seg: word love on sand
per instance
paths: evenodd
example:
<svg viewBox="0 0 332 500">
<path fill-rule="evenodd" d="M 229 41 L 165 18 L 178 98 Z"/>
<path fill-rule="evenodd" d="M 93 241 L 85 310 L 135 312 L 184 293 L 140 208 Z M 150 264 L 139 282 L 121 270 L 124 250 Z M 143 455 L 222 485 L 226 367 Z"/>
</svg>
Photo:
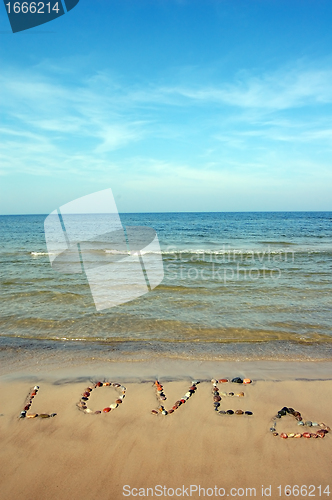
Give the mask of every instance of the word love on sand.
<svg viewBox="0 0 332 500">
<path fill-rule="evenodd" d="M 79 410 L 87 414 L 95 414 L 110 413 L 122 405 L 126 396 L 127 388 L 119 383 L 107 381 L 102 382 L 98 381 L 85 388 L 79 400 L 76 405 Z M 282 407 L 272 419 L 270 430 L 273 436 L 279 436 L 283 439 L 294 438 L 324 438 L 330 429 L 325 423 L 308 420 L 303 419 L 301 413 L 290 407 Z M 253 412 L 247 409 L 224 409 L 220 407 L 230 400 L 235 401 L 243 401 L 246 395 L 244 391 L 235 392 L 234 387 L 244 386 L 248 386 L 253 382 L 247 378 L 236 377 L 230 380 L 228 378 L 216 379 L 211 379 L 212 389 L 212 397 L 213 409 L 217 414 L 226 416 L 237 415 L 252 416 Z M 157 404 L 157 408 L 151 410 L 151 414 L 156 416 L 161 415 L 165 416 L 173 414 L 177 410 L 183 405 L 187 403 L 198 390 L 199 381 L 192 381 L 186 393 L 166 409 L 165 406 L 167 398 L 162 384 L 157 379 L 154 383 Z M 115 389 L 117 393 L 116 399 L 112 402 L 103 408 L 97 409 L 93 409 L 89 408 L 89 402 L 93 391 L 106 387 L 111 387 Z M 44 419 L 55 417 L 57 413 L 32 413 L 31 410 L 34 400 L 37 397 L 40 387 L 36 385 L 30 390 L 25 402 L 24 407 L 19 416 L 20 419 L 33 419 L 38 417 Z M 298 431 L 303 430 L 306 432 L 277 432 L 277 425 L 285 415 L 290 417 L 293 422 L 299 426 Z M 232 390 L 226 390 L 229 383 L 232 385 Z M 224 390 L 220 390 L 218 385 L 222 385 Z M 317 432 L 309 432 L 315 430 Z"/>
</svg>

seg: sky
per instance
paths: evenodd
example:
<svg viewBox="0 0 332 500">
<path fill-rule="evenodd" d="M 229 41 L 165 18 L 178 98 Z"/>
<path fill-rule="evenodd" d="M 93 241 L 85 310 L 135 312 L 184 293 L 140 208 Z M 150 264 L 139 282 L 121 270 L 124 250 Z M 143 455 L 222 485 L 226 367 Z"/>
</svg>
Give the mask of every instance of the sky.
<svg viewBox="0 0 332 500">
<path fill-rule="evenodd" d="M 332 1 L 323 0 L 81 0 L 77 6 L 65 15 L 49 23 L 18 33 L 12 34 L 4 5 L 0 4 L 0 214 L 49 213 L 63 204 L 96 191 L 111 188 L 119 212 L 295 211 L 332 210 Z"/>
</svg>

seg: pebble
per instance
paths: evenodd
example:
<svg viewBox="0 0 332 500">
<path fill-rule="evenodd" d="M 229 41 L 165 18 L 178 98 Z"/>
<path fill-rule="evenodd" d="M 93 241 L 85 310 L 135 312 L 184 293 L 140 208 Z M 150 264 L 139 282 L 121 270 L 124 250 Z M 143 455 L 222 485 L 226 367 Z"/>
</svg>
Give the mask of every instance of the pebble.
<svg viewBox="0 0 332 500">
<path fill-rule="evenodd" d="M 241 393 L 237 394 L 238 397 L 244 397 L 244 392 L 239 392 Z"/>
<path fill-rule="evenodd" d="M 227 383 L 228 381 L 228 379 L 224 378 L 225 379 L 221 379 L 220 378 L 219 383 Z"/>
<path fill-rule="evenodd" d="M 243 384 L 249 384 L 253 381 L 250 380 L 252 379 L 246 378 L 244 379 L 243 380 Z"/>
<path fill-rule="evenodd" d="M 122 403 L 122 399 L 117 399 L 115 402 L 115 403 L 120 404 Z"/>
<path fill-rule="evenodd" d="M 114 409 L 118 407 L 118 404 L 117 403 L 113 403 L 110 405 L 110 409 Z"/>
<path fill-rule="evenodd" d="M 157 415 L 158 413 L 158 411 L 156 410 L 152 410 L 151 412 L 152 414 Z"/>
<path fill-rule="evenodd" d="M 107 407 L 103 409 L 103 412 L 106 413 L 111 411 L 111 408 L 109 407 Z"/>
<path fill-rule="evenodd" d="M 164 415 L 167 415 L 167 411 L 165 410 L 164 409 L 161 413 Z"/>
<path fill-rule="evenodd" d="M 319 424 L 316 422 L 312 422 L 312 426 L 318 427 Z"/>
<path fill-rule="evenodd" d="M 49 415 L 51 416 L 49 417 L 54 417 L 58 414 L 55 413 L 53 413 Z"/>
<path fill-rule="evenodd" d="M 190 391 L 194 392 L 197 388 L 198 387 L 195 387 L 194 385 L 190 387 L 189 390 Z"/>
<path fill-rule="evenodd" d="M 100 387 L 104 385 L 102 384 L 104 383 L 98 382 L 96 383 L 96 387 Z"/>
<path fill-rule="evenodd" d="M 226 414 L 226 411 L 222 410 L 221 410 L 220 409 L 219 414 L 224 414 L 222 415 Z"/>
<path fill-rule="evenodd" d="M 94 411 L 88 408 L 85 410 L 85 413 L 90 413 L 88 414 L 93 413 L 94 413 Z M 50 416 L 52 416 L 51 414 Z"/>
<path fill-rule="evenodd" d="M 278 432 L 273 432 L 273 436 L 278 436 Z"/>
<path fill-rule="evenodd" d="M 288 433 L 288 438 L 294 438 L 295 437 L 295 433 Z"/>
<path fill-rule="evenodd" d="M 310 421 L 306 421 L 304 425 L 305 425 L 309 427 L 313 426 L 312 425 L 312 422 Z"/>
<path fill-rule="evenodd" d="M 221 401 L 221 397 L 219 396 L 214 396 L 213 399 L 216 403 L 217 402 Z"/>
<path fill-rule="evenodd" d="M 241 410 L 237 410 L 236 409 L 235 414 L 242 415 L 244 412 Z"/>
<path fill-rule="evenodd" d="M 26 418 L 35 418 L 39 415 L 35 413 L 33 414 L 28 414 L 27 413 Z"/>
<path fill-rule="evenodd" d="M 35 385 L 37 386 L 34 386 L 33 390 L 36 391 L 40 390 L 39 389 L 39 386 Z"/>
<path fill-rule="evenodd" d="M 243 381 L 240 377 L 236 377 L 232 379 L 232 383 L 237 383 L 242 384 L 243 382 Z"/>
<path fill-rule="evenodd" d="M 302 436 L 302 434 L 300 433 L 296 433 L 294 437 L 297 438 L 301 438 Z"/>
<path fill-rule="evenodd" d="M 111 385 L 110 382 L 105 382 L 104 381 L 103 386 L 110 386 Z"/>
<path fill-rule="evenodd" d="M 98 410 L 93 413 L 97 414 L 101 414 L 101 412 L 102 411 Z"/>
<path fill-rule="evenodd" d="M 304 434 L 303 432 L 303 437 L 308 438 L 312 437 L 311 436 L 311 434 L 307 432 L 305 432 Z"/>
<path fill-rule="evenodd" d="M 232 410 L 227 410 L 226 413 L 230 415 L 233 415 L 234 413 L 234 411 Z"/>
<path fill-rule="evenodd" d="M 249 411 L 245 411 L 245 414 L 248 415 L 253 415 L 253 412 Z"/>
<path fill-rule="evenodd" d="M 288 438 L 288 435 L 285 433 L 281 433 L 280 436 L 281 438 L 286 439 Z"/>
<path fill-rule="evenodd" d="M 48 414 L 39 414 L 39 417 L 44 418 L 48 418 L 51 416 Z"/>
<path fill-rule="evenodd" d="M 297 425 L 302 426 L 304 426 L 304 422 L 302 421 L 298 421 Z"/>
<path fill-rule="evenodd" d="M 167 412 L 170 414 L 174 412 L 174 411 L 175 410 L 171 409 Z"/>
<path fill-rule="evenodd" d="M 184 395 L 188 398 L 192 395 L 190 394 L 192 393 L 188 392 Z"/>
<path fill-rule="evenodd" d="M 220 392 L 219 395 L 225 397 L 227 396 L 227 393 L 225 392 Z"/>
<path fill-rule="evenodd" d="M 217 382 L 215 379 L 211 379 L 211 383 L 213 384 Z"/>
<path fill-rule="evenodd" d="M 194 380 L 193 382 L 192 380 L 192 385 L 195 386 L 200 383 L 199 382 L 199 381 Z"/>
</svg>

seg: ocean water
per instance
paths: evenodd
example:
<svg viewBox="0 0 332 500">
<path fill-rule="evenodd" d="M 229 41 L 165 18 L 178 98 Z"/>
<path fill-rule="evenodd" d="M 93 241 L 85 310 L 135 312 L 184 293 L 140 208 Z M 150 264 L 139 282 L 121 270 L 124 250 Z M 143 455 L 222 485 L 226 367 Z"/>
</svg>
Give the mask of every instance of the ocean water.
<svg viewBox="0 0 332 500">
<path fill-rule="evenodd" d="M 97 313 L 85 274 L 61 274 L 51 268 L 44 233 L 44 215 L 0 216 L 0 348 L 7 349 L 23 344 L 46 348 L 75 343 L 79 349 L 97 349 L 97 351 L 118 353 L 127 358 L 142 359 L 150 354 L 199 359 L 332 359 L 332 212 L 272 212 L 266 213 L 184 213 L 120 214 L 123 226 L 146 226 L 154 228 L 159 238 L 165 275 L 162 283 L 150 292 L 130 302 Z"/>
</svg>

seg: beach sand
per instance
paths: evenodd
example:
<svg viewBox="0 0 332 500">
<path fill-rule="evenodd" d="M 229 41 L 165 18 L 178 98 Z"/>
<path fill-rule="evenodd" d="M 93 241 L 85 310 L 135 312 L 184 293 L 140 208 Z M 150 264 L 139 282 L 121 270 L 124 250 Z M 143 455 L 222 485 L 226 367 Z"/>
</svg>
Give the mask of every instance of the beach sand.
<svg viewBox="0 0 332 500">
<path fill-rule="evenodd" d="M 330 365 L 323 366 L 316 362 L 312 371 L 303 364 L 288 364 L 288 372 L 280 364 L 266 363 L 272 370 L 268 371 L 257 362 L 252 370 L 249 363 L 216 363 L 212 365 L 171 362 L 157 374 L 157 364 L 141 367 L 136 363 L 126 378 L 129 364 L 113 363 L 108 366 L 78 366 L 65 370 L 31 366 L 29 371 L 16 372 L 2 367 L 0 414 L 0 500 L 61 499 L 114 500 L 129 497 L 129 490 L 138 497 L 169 498 L 200 498 L 204 498 L 203 489 L 199 492 L 199 486 L 205 489 L 205 497 L 218 498 L 224 496 L 262 497 L 262 487 L 269 498 L 287 498 L 284 486 L 305 485 L 317 497 L 329 498 L 323 492 L 328 484 L 332 492 L 332 432 L 323 439 L 298 439 L 274 437 L 269 429 L 272 418 L 283 406 L 294 407 L 306 419 L 332 425 L 332 381 L 330 377 Z M 123 403 L 111 413 L 85 414 L 75 406 L 85 388 L 100 379 L 124 384 L 127 389 Z M 254 382 L 247 386 L 231 383 L 217 385 L 221 391 L 238 393 L 244 391 L 245 397 L 229 396 L 222 398 L 220 409 L 251 410 L 253 415 L 219 415 L 213 410 L 212 385 L 207 375 L 217 377 L 249 376 Z M 152 415 L 150 411 L 158 406 L 154 384 L 155 375 L 159 377 L 167 397 L 166 410 L 186 393 L 193 379 L 201 380 L 194 395 L 171 415 Z M 100 411 L 114 401 L 118 393 L 112 386 L 94 389 L 89 401 L 89 408 Z M 35 384 L 41 386 L 29 412 L 57 413 L 54 418 L 18 419 L 27 395 Z M 277 432 L 302 432 L 293 417 L 286 416 L 277 421 Z M 300 380 L 304 372 L 310 376 Z"/>
</svg>

